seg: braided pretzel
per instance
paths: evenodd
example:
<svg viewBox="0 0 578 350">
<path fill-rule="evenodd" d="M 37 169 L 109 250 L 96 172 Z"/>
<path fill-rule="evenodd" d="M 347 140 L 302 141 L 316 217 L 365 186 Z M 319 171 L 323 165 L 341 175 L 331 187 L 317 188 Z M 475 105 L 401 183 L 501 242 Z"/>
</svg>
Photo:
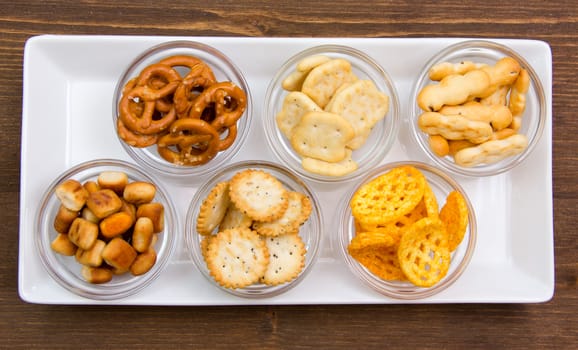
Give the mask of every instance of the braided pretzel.
<svg viewBox="0 0 578 350">
<path fill-rule="evenodd" d="M 215 129 L 208 123 L 200 119 L 185 118 L 174 121 L 170 129 L 170 133 L 160 137 L 157 144 L 159 154 L 166 160 L 172 163 L 180 165 L 202 165 L 213 159 L 219 150 L 221 140 L 219 135 Z"/>
</svg>

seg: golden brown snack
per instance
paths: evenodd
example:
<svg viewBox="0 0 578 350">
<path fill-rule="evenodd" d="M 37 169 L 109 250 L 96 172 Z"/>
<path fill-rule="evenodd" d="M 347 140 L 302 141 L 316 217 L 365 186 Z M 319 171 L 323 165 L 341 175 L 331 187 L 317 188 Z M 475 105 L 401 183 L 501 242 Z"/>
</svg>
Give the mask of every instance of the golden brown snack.
<svg viewBox="0 0 578 350">
<path fill-rule="evenodd" d="M 77 249 L 75 256 L 76 261 L 85 266 L 97 267 L 101 266 L 103 261 L 102 256 L 102 252 L 106 244 L 103 240 L 97 240 L 96 241 L 91 248 L 86 250 L 82 249 Z"/>
<path fill-rule="evenodd" d="M 60 254 L 67 256 L 71 256 L 75 255 L 77 248 L 75 244 L 70 241 L 67 234 L 59 233 L 55 239 L 51 243 L 51 249 Z"/>
<path fill-rule="evenodd" d="M 133 217 L 129 214 L 121 211 L 110 215 L 103 219 L 99 224 L 100 232 L 102 236 L 108 239 L 121 235 L 128 231 L 133 225 L 134 221 Z"/>
<path fill-rule="evenodd" d="M 81 183 L 76 180 L 72 179 L 68 179 L 63 182 L 56 187 L 55 193 L 61 202 L 61 204 L 71 211 L 80 211 L 85 204 L 88 198 L 88 191 L 83 187 Z"/>
<path fill-rule="evenodd" d="M 156 194 L 156 186 L 152 183 L 141 181 L 135 181 L 126 185 L 123 192 L 123 197 L 126 202 L 138 205 L 151 202 L 154 198 Z"/>
<path fill-rule="evenodd" d="M 95 224 L 82 218 L 76 218 L 71 225 L 68 233 L 68 237 L 70 241 L 80 248 L 86 250 L 90 249 L 96 241 L 98 237 L 99 232 L 98 225 Z"/>
<path fill-rule="evenodd" d="M 128 271 L 136 257 L 137 253 L 131 245 L 121 238 L 117 237 L 112 239 L 111 241 L 107 243 L 102 252 L 101 255 L 104 261 L 109 265 L 115 269 L 122 271 Z"/>
<path fill-rule="evenodd" d="M 78 216 L 78 211 L 71 210 L 67 208 L 63 205 L 60 205 L 57 213 L 54 219 L 53 226 L 56 231 L 60 233 L 67 233 L 72 223 Z"/>
<path fill-rule="evenodd" d="M 126 173 L 119 171 L 103 171 L 98 175 L 97 180 L 98 185 L 102 189 L 108 189 L 112 190 L 119 195 L 122 195 L 125 187 L 129 181 L 128 176 Z"/>
<path fill-rule="evenodd" d="M 142 275 L 148 272 L 153 267 L 156 262 L 157 258 L 157 254 L 154 250 L 150 249 L 145 252 L 138 254 L 133 262 L 130 267 L 130 271 L 132 275 L 138 276 Z"/>
<path fill-rule="evenodd" d="M 266 236 L 277 236 L 287 234 L 297 234 L 301 225 L 308 219 L 312 209 L 311 203 L 308 197 L 301 193 L 292 191 L 288 191 L 288 206 L 282 217 L 270 222 L 255 222 L 252 227 L 260 234 Z"/>
<path fill-rule="evenodd" d="M 262 283 L 269 285 L 277 285 L 289 282 L 297 278 L 300 273 L 303 269 L 305 265 L 305 257 L 306 251 L 305 246 L 300 236 L 296 234 L 283 234 L 273 237 L 266 237 L 265 242 L 269 255 L 269 262 L 261 280 Z"/>
<path fill-rule="evenodd" d="M 459 115 L 446 115 L 436 112 L 423 112 L 418 118 L 418 127 L 424 132 L 431 135 L 440 135 L 449 140 L 460 140 L 464 139 L 476 144 L 484 142 L 492 138 L 493 130 L 490 124 L 485 122 L 471 120 Z"/>
<path fill-rule="evenodd" d="M 165 219 L 164 211 L 164 207 L 161 203 L 155 202 L 147 203 L 140 205 L 137 209 L 136 215 L 137 219 L 141 217 L 148 217 L 153 223 L 154 233 L 161 233 L 164 229 L 164 217 Z"/>
<path fill-rule="evenodd" d="M 106 283 L 112 280 L 113 274 L 111 270 L 107 268 L 101 267 L 92 267 L 83 265 L 81 272 L 82 277 L 89 283 L 98 284 Z"/>
<path fill-rule="evenodd" d="M 89 195 L 87 200 L 86 205 L 92 212 L 96 216 L 101 219 L 106 217 L 120 210 L 122 206 L 122 201 L 115 192 L 109 189 L 101 189 L 101 190 L 94 192 Z"/>
<path fill-rule="evenodd" d="M 154 230 L 154 226 L 152 220 L 147 217 L 141 217 L 136 220 L 134 225 L 131 244 L 137 252 L 142 253 L 146 252 L 151 246 L 153 241 L 153 237 L 155 237 Z"/>
</svg>

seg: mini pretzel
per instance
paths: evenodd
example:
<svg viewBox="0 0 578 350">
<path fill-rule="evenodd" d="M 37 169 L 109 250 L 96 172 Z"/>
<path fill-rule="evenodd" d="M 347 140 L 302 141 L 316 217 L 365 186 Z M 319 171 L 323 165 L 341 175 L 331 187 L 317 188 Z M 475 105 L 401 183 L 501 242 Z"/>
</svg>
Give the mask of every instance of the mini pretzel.
<svg viewBox="0 0 578 350">
<path fill-rule="evenodd" d="M 170 129 L 170 133 L 160 137 L 157 144 L 159 153 L 163 158 L 172 163 L 182 165 L 199 165 L 204 164 L 211 160 L 216 155 L 219 150 L 220 142 L 220 137 L 216 130 L 208 123 L 200 119 L 185 118 L 174 121 Z"/>
<path fill-rule="evenodd" d="M 232 82 L 220 82 L 212 85 L 206 89 L 194 100 L 189 113 L 189 118 L 197 119 L 201 119 L 204 111 L 208 108 L 214 108 L 215 114 L 214 119 L 209 122 L 217 129 L 224 127 L 228 127 L 236 123 L 245 110 L 247 102 L 245 92 Z"/>
<path fill-rule="evenodd" d="M 146 135 L 158 133 L 168 128 L 176 118 L 176 113 L 173 108 L 170 112 L 158 116 L 156 112 L 154 100 L 149 100 L 145 98 L 153 90 L 146 86 L 138 86 L 122 96 L 120 103 L 120 118 L 127 127 L 134 132 Z M 144 101 L 144 110 L 140 114 L 131 107 L 131 102 L 134 102 L 136 99 Z"/>
<path fill-rule="evenodd" d="M 216 82 L 215 77 L 209 66 L 203 63 L 199 63 L 191 67 L 190 71 L 181 82 L 175 91 L 174 96 L 174 101 L 177 114 L 181 117 L 185 117 L 193 103 L 193 100 L 203 91 Z"/>
</svg>

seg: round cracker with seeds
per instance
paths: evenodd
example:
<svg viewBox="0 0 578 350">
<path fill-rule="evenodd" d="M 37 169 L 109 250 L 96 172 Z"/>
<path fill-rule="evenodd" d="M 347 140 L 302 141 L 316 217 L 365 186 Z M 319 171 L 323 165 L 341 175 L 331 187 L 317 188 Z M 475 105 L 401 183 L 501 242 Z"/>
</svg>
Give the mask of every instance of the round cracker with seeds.
<svg viewBox="0 0 578 350">
<path fill-rule="evenodd" d="M 214 186 L 208 195 L 201 204 L 197 221 L 197 232 L 202 235 L 210 235 L 213 231 L 220 223 L 225 215 L 230 203 L 229 190 L 229 182 L 221 182 Z"/>
<path fill-rule="evenodd" d="M 237 228 L 241 227 L 242 228 L 250 228 L 253 222 L 253 220 L 248 216 L 240 210 L 231 202 L 224 217 L 219 226 L 219 232 L 228 229 Z"/>
<path fill-rule="evenodd" d="M 281 217 L 284 213 L 288 206 L 288 200 L 287 191 L 279 180 L 267 172 L 262 170 L 248 169 L 237 173 L 230 179 L 229 192 L 232 201 L 236 206 L 240 210 L 254 220 L 267 222 L 275 220 Z"/>
<path fill-rule="evenodd" d="M 283 216 L 276 220 L 269 222 L 255 222 L 252 227 L 260 234 L 266 236 L 276 236 L 286 234 L 297 234 L 301 225 L 308 219 L 312 209 L 311 203 L 308 197 L 301 193 L 290 191 L 288 194 L 288 206 Z"/>
<path fill-rule="evenodd" d="M 268 267 L 261 279 L 261 282 L 268 285 L 277 285 L 291 281 L 296 278 L 303 269 L 305 265 L 305 258 L 306 250 L 305 245 L 300 236 L 296 234 L 286 234 L 277 236 L 265 238 L 265 243 L 270 254 Z"/>
<path fill-rule="evenodd" d="M 256 232 L 245 228 L 238 228 L 222 231 L 212 237 L 208 243 L 205 254 L 206 263 L 210 274 L 218 284 L 226 288 L 243 288 L 258 282 L 261 277 L 265 274 L 269 263 L 269 252 L 265 243 Z"/>
</svg>

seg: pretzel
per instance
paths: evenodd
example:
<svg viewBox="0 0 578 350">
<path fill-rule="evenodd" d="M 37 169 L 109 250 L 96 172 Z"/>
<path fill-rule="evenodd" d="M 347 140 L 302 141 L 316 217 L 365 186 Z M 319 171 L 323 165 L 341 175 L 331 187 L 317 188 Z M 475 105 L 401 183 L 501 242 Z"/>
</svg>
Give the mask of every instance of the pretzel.
<svg viewBox="0 0 578 350">
<path fill-rule="evenodd" d="M 146 135 L 158 133 L 168 128 L 176 118 L 176 113 L 173 107 L 168 113 L 161 113 L 160 118 L 156 112 L 154 99 L 145 98 L 156 94 L 155 91 L 147 86 L 138 86 L 122 96 L 120 103 L 120 119 L 131 131 Z M 140 100 L 144 100 L 144 108 L 141 113 L 133 108 L 131 108 L 131 102 L 135 102 L 136 99 Z"/>
<path fill-rule="evenodd" d="M 193 100 L 200 95 L 199 94 L 210 86 L 216 83 L 215 77 L 210 67 L 201 62 L 191 67 L 191 68 L 188 74 L 183 78 L 180 84 L 175 91 L 174 96 L 174 102 L 177 113 L 179 117 L 183 117 L 187 115 L 189 110 L 193 103 Z"/>
<path fill-rule="evenodd" d="M 181 79 L 180 74 L 170 66 L 158 63 L 156 64 L 152 64 L 144 68 L 139 75 L 137 79 L 135 88 L 139 86 L 145 86 L 149 88 L 144 90 L 145 94 L 143 97 L 147 100 L 158 100 L 170 94 L 174 93 Z"/>
<path fill-rule="evenodd" d="M 127 128 L 124 124 L 120 118 L 117 118 L 117 132 L 121 139 L 125 142 L 131 146 L 140 148 L 144 148 L 155 144 L 158 140 L 158 134 L 146 135 L 136 133 Z"/>
<path fill-rule="evenodd" d="M 219 150 L 220 144 L 220 137 L 217 131 L 208 123 L 201 119 L 185 118 L 174 121 L 170 129 L 170 133 L 160 137 L 157 144 L 159 154 L 166 160 L 172 163 L 182 165 L 199 165 L 204 164 L 213 159 Z"/>
<path fill-rule="evenodd" d="M 244 112 L 246 107 L 246 96 L 244 91 L 232 82 L 219 82 L 210 86 L 201 93 L 193 102 L 190 109 L 188 117 L 195 119 L 200 119 L 207 108 L 214 107 L 214 117 L 209 120 L 215 129 L 220 129 L 224 127 L 229 127 L 237 122 Z"/>
<path fill-rule="evenodd" d="M 200 63 L 203 63 L 200 59 L 192 56 L 184 55 L 175 55 L 162 59 L 159 63 L 167 65 L 171 67 L 183 66 L 186 67 L 191 68 L 196 65 Z"/>
</svg>

